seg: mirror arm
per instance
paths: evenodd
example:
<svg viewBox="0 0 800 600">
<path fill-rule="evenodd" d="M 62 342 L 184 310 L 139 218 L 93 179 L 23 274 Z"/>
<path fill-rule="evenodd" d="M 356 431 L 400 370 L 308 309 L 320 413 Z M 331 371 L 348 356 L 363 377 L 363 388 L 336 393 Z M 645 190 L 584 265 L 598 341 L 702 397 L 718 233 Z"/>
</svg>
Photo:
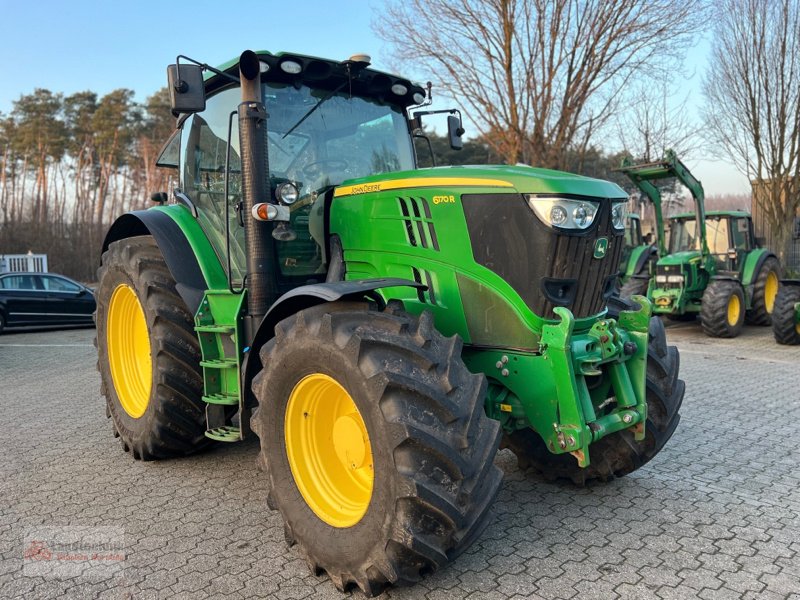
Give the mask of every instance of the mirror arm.
<svg viewBox="0 0 800 600">
<path fill-rule="evenodd" d="M 180 78 L 180 59 L 182 58 L 186 61 L 190 62 L 199 66 L 203 69 L 211 71 L 216 74 L 226 78 L 238 84 L 241 80 L 239 78 L 219 70 L 205 63 L 202 63 L 184 55 L 177 55 L 176 60 L 177 80 L 175 86 L 176 90 L 180 93 L 185 93 L 187 89 L 186 83 Z"/>
</svg>

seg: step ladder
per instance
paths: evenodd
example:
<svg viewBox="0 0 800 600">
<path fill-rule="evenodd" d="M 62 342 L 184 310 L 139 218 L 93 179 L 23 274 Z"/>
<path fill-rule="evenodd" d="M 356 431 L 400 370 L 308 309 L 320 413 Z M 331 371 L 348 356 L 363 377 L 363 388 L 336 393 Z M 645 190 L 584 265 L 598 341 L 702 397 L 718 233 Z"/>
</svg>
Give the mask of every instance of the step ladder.
<svg viewBox="0 0 800 600">
<path fill-rule="evenodd" d="M 240 351 L 242 331 L 242 307 L 245 294 L 234 294 L 226 290 L 207 290 L 195 316 L 195 331 L 199 340 L 202 358 L 200 365 L 203 371 L 204 391 L 202 399 L 206 404 L 206 437 L 223 442 L 234 442 L 243 439 L 249 431 L 249 410 L 245 410 L 240 382 L 241 367 L 244 356 Z M 234 426 L 231 421 L 238 411 L 239 426 Z"/>
</svg>

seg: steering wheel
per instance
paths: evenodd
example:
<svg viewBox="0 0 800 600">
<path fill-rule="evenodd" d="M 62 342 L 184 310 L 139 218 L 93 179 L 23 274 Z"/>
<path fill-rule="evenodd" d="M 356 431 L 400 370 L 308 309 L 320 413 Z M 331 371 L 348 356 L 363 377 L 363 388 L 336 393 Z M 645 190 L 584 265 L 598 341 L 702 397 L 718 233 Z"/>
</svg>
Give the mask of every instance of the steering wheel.
<svg viewBox="0 0 800 600">
<path fill-rule="evenodd" d="M 341 170 L 348 168 L 348 162 L 343 159 L 322 159 L 320 160 L 314 161 L 306 165 L 302 169 L 302 173 L 310 177 L 314 177 L 321 169 L 321 165 L 327 165 L 331 168 Z"/>
</svg>

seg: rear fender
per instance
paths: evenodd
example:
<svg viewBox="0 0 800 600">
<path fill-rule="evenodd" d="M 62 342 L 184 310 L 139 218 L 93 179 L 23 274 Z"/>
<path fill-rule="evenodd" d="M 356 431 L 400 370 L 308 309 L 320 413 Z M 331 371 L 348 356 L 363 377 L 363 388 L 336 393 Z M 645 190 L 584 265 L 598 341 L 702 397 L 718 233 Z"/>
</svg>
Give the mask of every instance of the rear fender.
<svg viewBox="0 0 800 600">
<path fill-rule="evenodd" d="M 207 238 L 187 208 L 178 204 L 125 213 L 114 222 L 107 233 L 101 251 L 106 251 L 111 243 L 126 238 L 143 235 L 152 235 L 160 249 L 169 270 L 176 282 L 176 289 L 193 315 L 196 312 L 206 289 L 224 289 L 228 287 L 227 278 L 218 258 Z"/>
<path fill-rule="evenodd" d="M 766 249 L 759 248 L 750 252 L 747 256 L 742 271 L 742 284 L 744 289 L 746 304 L 749 308 L 752 303 L 752 298 L 754 291 L 754 286 L 760 270 L 766 260 L 771 257 L 776 258 L 775 254 Z M 779 278 L 781 273 L 778 273 Z"/>
</svg>

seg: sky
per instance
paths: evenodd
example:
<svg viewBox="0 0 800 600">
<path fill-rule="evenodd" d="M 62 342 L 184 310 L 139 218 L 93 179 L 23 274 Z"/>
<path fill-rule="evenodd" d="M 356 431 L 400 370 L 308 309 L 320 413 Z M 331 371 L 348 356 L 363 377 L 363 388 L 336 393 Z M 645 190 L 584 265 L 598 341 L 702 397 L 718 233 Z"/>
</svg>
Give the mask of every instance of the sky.
<svg viewBox="0 0 800 600">
<path fill-rule="evenodd" d="M 198 0 L 180 0 L 121 2 L 77 0 L 0 0 L 0 55 L 5 59 L 0 65 L 0 113 L 9 113 L 15 100 L 40 86 L 67 95 L 88 89 L 102 95 L 121 87 L 133 89 L 139 102 L 166 84 L 166 68 L 179 53 L 215 66 L 237 56 L 245 49 L 295 52 L 343 60 L 356 53 L 370 54 L 374 68 L 392 71 L 389 61 L 389 47 L 375 34 L 373 21 L 385 0 L 237 0 L 233 2 Z M 700 157 L 686 164 L 703 184 L 707 195 L 750 192 L 748 181 L 732 165 Z M 689 107 L 696 115 L 703 100 L 699 85 L 706 65 L 709 48 L 706 38 L 689 52 L 682 87 L 690 92 Z M 424 73 L 405 74 L 420 81 L 434 78 Z"/>
</svg>

